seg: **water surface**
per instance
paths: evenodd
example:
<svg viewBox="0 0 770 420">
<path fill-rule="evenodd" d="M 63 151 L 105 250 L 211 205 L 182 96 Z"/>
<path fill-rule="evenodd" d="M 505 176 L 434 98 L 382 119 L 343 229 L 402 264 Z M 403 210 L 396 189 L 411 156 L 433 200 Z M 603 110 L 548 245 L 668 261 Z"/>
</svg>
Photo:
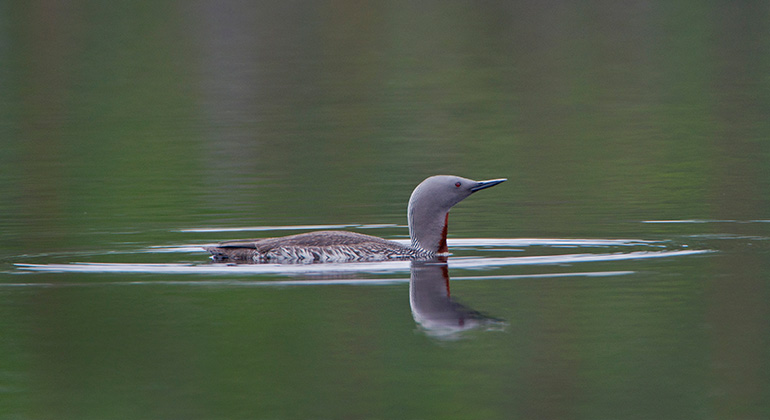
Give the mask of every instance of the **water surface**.
<svg viewBox="0 0 770 420">
<path fill-rule="evenodd" d="M 155 2 L 146 4 L 51 4 L 32 1 L 0 4 L 0 411 L 0 418 L 443 418 L 604 418 L 749 419 L 770 417 L 770 223 L 770 112 L 768 6 L 762 3 L 552 4 L 548 2 L 354 3 Z M 200 247 L 220 240 L 288 234 L 323 228 L 345 229 L 406 241 L 406 204 L 412 189 L 424 178 L 441 172 L 479 179 L 507 177 L 509 181 L 458 204 L 450 215 L 448 266 L 413 267 L 410 263 L 232 266 L 213 264 Z"/>
</svg>

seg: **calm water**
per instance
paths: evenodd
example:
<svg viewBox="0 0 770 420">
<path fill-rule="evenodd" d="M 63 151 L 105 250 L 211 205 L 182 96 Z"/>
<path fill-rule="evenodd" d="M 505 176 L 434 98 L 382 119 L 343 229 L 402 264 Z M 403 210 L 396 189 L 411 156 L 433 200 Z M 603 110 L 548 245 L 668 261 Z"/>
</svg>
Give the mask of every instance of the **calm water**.
<svg viewBox="0 0 770 420">
<path fill-rule="evenodd" d="M 393 418 L 758 419 L 770 417 L 770 11 L 765 3 L 658 2 L 576 5 L 541 2 L 311 2 L 179 2 L 64 4 L 32 1 L 0 3 L 0 419 L 199 418 Z M 220 265 L 211 263 L 201 246 L 225 239 L 272 236 L 332 227 L 406 240 L 406 202 L 415 184 L 438 172 L 480 179 L 506 177 L 510 181 L 465 200 L 451 212 L 449 264 Z"/>
</svg>

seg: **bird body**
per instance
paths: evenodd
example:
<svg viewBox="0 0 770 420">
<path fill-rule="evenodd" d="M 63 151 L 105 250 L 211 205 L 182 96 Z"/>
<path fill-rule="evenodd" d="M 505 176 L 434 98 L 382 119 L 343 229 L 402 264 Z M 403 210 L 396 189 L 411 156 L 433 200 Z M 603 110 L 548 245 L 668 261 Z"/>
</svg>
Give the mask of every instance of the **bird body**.
<svg viewBox="0 0 770 420">
<path fill-rule="evenodd" d="M 420 256 L 415 250 L 396 242 L 369 235 L 346 231 L 318 231 L 282 237 L 259 239 L 244 241 L 228 241 L 220 243 L 217 247 L 207 248 L 217 260 L 231 259 L 236 260 L 252 260 L 256 262 L 324 262 L 357 261 L 376 261 L 396 259 L 409 259 Z"/>
<path fill-rule="evenodd" d="M 497 179 L 485 181 L 475 181 L 457 176 L 437 175 L 426 179 L 416 187 L 410 198 L 407 211 L 411 244 L 406 246 L 396 242 L 369 235 L 345 231 L 320 231 L 275 238 L 227 241 L 212 247 L 206 247 L 216 261 L 255 262 L 259 263 L 272 262 L 331 262 L 354 261 L 378 261 L 398 259 L 420 259 L 431 258 L 448 252 L 447 242 L 448 212 L 452 207 L 474 192 L 499 184 L 507 179 Z"/>
</svg>

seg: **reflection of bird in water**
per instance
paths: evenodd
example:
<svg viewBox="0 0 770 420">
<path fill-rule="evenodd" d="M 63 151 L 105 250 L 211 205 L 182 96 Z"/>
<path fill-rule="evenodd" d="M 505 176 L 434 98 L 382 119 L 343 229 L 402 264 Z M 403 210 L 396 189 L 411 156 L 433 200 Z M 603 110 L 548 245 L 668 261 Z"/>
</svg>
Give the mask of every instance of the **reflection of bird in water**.
<svg viewBox="0 0 770 420">
<path fill-rule="evenodd" d="M 250 240 L 227 241 L 213 247 L 206 247 L 216 261 L 261 262 L 330 262 L 353 261 L 377 261 L 393 259 L 417 259 L 431 258 L 448 252 L 446 241 L 447 234 L 448 212 L 455 205 L 475 192 L 502 183 L 505 179 L 477 181 L 455 176 L 440 175 L 427 178 L 415 188 L 410 198 L 408 206 L 408 222 L 411 241 L 411 245 L 405 246 L 397 242 L 358 233 L 343 231 L 320 231 L 282 237 Z"/>
<path fill-rule="evenodd" d="M 410 303 L 414 319 L 427 334 L 438 338 L 449 339 L 457 339 L 462 332 L 475 329 L 500 330 L 504 328 L 506 324 L 503 320 L 491 317 L 451 300 L 450 293 L 448 269 L 445 258 L 423 261 L 412 261 L 410 285 Z"/>
</svg>

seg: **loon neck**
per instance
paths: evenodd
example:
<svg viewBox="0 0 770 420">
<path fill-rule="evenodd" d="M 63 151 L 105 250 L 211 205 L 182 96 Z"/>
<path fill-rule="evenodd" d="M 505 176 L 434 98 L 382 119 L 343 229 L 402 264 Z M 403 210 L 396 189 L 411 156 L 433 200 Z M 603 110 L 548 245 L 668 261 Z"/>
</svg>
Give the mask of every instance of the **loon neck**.
<svg viewBox="0 0 770 420">
<path fill-rule="evenodd" d="M 423 214 L 418 210 L 410 209 L 408 220 L 411 242 L 411 246 L 418 251 L 431 255 L 443 254 L 448 252 L 447 237 L 449 212 L 447 211 L 432 215 L 428 214 Z"/>
<path fill-rule="evenodd" d="M 448 253 L 447 237 L 448 227 L 448 221 L 449 213 L 447 212 L 445 216 L 444 221 L 441 237 L 439 244 L 438 251 L 439 254 L 443 254 Z"/>
</svg>

